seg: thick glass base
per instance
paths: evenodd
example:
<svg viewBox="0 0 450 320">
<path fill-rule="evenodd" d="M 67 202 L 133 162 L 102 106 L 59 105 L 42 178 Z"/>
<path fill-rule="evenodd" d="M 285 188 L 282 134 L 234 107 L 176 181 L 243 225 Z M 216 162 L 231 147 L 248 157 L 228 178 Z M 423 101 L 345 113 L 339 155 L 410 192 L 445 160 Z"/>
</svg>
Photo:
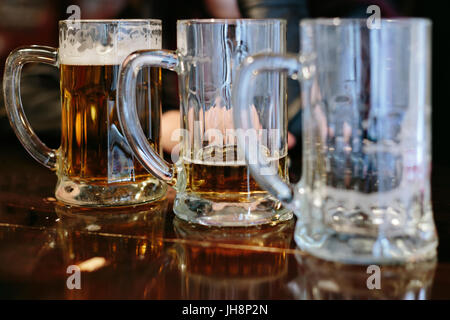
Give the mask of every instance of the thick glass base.
<svg viewBox="0 0 450 320">
<path fill-rule="evenodd" d="M 136 205 L 156 200 L 162 197 L 166 192 L 167 186 L 155 178 L 151 178 L 137 183 L 122 183 L 102 185 L 98 184 L 89 184 L 85 182 L 69 180 L 67 177 L 61 177 L 58 181 L 56 188 L 55 195 L 58 200 L 69 205 L 87 207 L 104 207 Z"/>
<path fill-rule="evenodd" d="M 174 204 L 174 212 L 179 218 L 189 222 L 208 226 L 229 227 L 237 227 L 267 224 L 273 224 L 293 218 L 293 212 L 283 207 L 280 202 L 268 195 L 263 197 L 257 197 L 249 199 L 245 199 L 245 201 L 226 201 L 229 200 L 225 194 L 222 199 L 210 200 L 198 197 L 193 194 L 177 193 Z"/>
<path fill-rule="evenodd" d="M 372 264 L 383 265 L 391 265 L 430 260 L 435 258 L 437 254 L 437 238 L 433 232 L 427 235 L 417 230 L 411 230 L 411 233 L 404 232 L 395 234 L 374 236 L 355 233 L 345 233 L 337 232 L 330 228 L 324 228 L 319 232 L 313 230 L 314 227 L 306 226 L 300 221 L 297 224 L 294 237 L 296 242 L 300 249 L 307 252 L 316 257 L 326 260 L 352 264 L 359 264 L 368 265 Z"/>
</svg>

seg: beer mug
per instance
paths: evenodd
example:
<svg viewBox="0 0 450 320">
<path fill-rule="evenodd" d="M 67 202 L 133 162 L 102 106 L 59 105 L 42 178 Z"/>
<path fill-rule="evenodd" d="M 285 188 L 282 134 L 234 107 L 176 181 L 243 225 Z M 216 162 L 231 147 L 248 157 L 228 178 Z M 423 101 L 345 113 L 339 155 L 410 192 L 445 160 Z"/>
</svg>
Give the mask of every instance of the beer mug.
<svg viewBox="0 0 450 320">
<path fill-rule="evenodd" d="M 137 162 L 120 130 L 116 112 L 116 92 L 119 67 L 123 59 L 133 51 L 143 49 L 161 49 L 161 20 L 68 20 L 59 22 L 59 49 L 41 46 L 21 47 L 12 52 L 7 59 L 4 77 L 4 94 L 7 113 L 12 127 L 23 146 L 36 160 L 49 169 L 56 171 L 58 178 L 55 194 L 57 199 L 69 205 L 82 206 L 112 206 L 137 204 L 157 199 L 165 194 L 166 186 L 152 176 Z M 58 150 L 51 149 L 42 142 L 33 131 L 25 115 L 20 96 L 20 78 L 23 65 L 32 62 L 40 62 L 60 68 L 60 82 L 62 115 L 61 130 L 61 144 Z M 146 139 L 159 151 L 159 131 L 160 111 L 159 92 L 161 88 L 160 69 L 145 68 L 137 76 L 136 96 L 139 118 L 142 123 Z"/>
<path fill-rule="evenodd" d="M 301 55 L 285 57 L 274 55 L 249 57 L 244 62 L 234 86 L 234 117 L 236 125 L 241 129 L 253 128 L 255 124 L 247 106 L 254 86 L 253 75 L 265 71 L 282 70 L 301 80 L 303 109 L 303 154 L 302 179 L 298 185 L 292 187 L 275 174 L 260 174 L 265 162 L 263 153 L 245 152 L 251 171 L 257 183 L 277 197 L 298 215 L 295 237 L 298 247 L 320 258 L 350 263 L 401 263 L 409 261 L 432 259 L 436 254 L 437 240 L 430 199 L 430 167 L 431 55 L 430 40 L 431 21 L 421 19 L 380 20 L 380 25 L 367 25 L 367 20 L 337 19 L 303 20 L 300 25 L 301 35 Z"/>
<path fill-rule="evenodd" d="M 242 153 L 238 150 L 232 115 L 231 91 L 239 64 L 246 56 L 262 52 L 285 53 L 285 20 L 238 20 L 182 20 L 177 23 L 177 51 L 141 51 L 133 54 L 124 61 L 120 75 L 118 113 L 123 130 L 131 147 L 143 166 L 163 181 L 175 187 L 177 193 L 174 203 L 174 211 L 181 219 L 200 224 L 219 226 L 243 226 L 274 223 L 292 218 L 292 213 L 281 206 L 280 202 L 260 187 L 250 175 Z M 135 98 L 136 74 L 143 66 L 162 67 L 178 73 L 180 96 L 181 128 L 177 138 L 181 135 L 180 155 L 174 166 L 161 158 L 158 153 L 148 142 L 139 125 Z M 265 141 L 264 147 L 281 178 L 287 181 L 287 146 L 285 77 L 277 73 L 262 75 L 258 80 L 258 89 L 254 91 L 252 105 L 254 115 L 261 114 L 258 130 L 254 134 Z M 262 139 L 269 132 L 273 133 L 274 139 Z"/>
</svg>

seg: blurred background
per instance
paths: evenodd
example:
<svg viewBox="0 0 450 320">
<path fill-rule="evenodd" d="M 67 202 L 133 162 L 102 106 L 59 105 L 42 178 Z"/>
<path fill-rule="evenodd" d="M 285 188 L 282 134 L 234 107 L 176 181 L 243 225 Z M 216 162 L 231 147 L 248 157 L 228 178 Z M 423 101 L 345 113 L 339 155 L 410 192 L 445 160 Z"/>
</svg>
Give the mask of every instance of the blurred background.
<svg viewBox="0 0 450 320">
<path fill-rule="evenodd" d="M 447 142 L 441 141 L 448 137 L 446 128 L 449 111 L 444 100 L 449 66 L 446 49 L 446 42 L 450 35 L 447 23 L 447 11 L 439 1 L 399 0 L 231 0 L 160 1 L 154 0 L 72 0 L 68 1 L 54 0 L 0 0 L 0 69 L 3 74 L 4 63 L 9 52 L 18 46 L 36 44 L 54 46 L 58 46 L 58 20 L 66 19 L 71 15 L 66 12 L 68 5 L 78 5 L 81 9 L 81 19 L 154 18 L 163 20 L 163 49 L 176 49 L 176 23 L 177 19 L 202 18 L 283 18 L 288 20 L 288 52 L 298 52 L 298 23 L 302 18 L 325 17 L 355 17 L 368 18 L 367 6 L 375 4 L 380 7 L 382 17 L 418 16 L 430 18 L 433 22 L 433 162 L 448 164 L 446 153 Z M 59 71 L 55 68 L 42 65 L 31 65 L 24 70 L 21 88 L 22 97 L 27 114 L 34 129 L 45 143 L 52 147 L 59 147 L 60 122 Z M 178 99 L 176 74 L 172 72 L 163 72 L 163 123 L 162 127 L 163 143 L 167 152 L 171 146 L 164 143 L 164 137 L 170 137 L 170 132 L 178 126 Z M 300 143 L 295 144 L 301 137 L 301 105 L 298 98 L 299 90 L 297 82 L 290 81 L 288 86 L 289 94 L 289 130 L 291 134 L 291 156 L 300 153 Z M 18 143 L 7 120 L 2 96 L 0 102 L 0 131 L 3 142 L 1 152 L 8 152 L 7 145 Z"/>
</svg>

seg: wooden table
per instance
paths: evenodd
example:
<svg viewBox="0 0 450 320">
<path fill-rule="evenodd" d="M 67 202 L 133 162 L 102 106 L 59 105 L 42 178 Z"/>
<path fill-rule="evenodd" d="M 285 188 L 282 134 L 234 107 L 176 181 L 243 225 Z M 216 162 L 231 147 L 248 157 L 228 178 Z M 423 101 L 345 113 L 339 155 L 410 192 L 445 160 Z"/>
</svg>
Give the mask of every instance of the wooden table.
<svg viewBox="0 0 450 320">
<path fill-rule="evenodd" d="M 439 261 L 401 267 L 382 267 L 381 290 L 368 290 L 366 283 L 368 276 L 366 267 L 344 265 L 322 261 L 309 256 L 297 249 L 293 240 L 294 220 L 274 226 L 218 229 L 191 225 L 174 217 L 171 203 L 175 193 L 172 189 L 164 199 L 155 203 L 131 208 L 96 210 L 71 209 L 57 203 L 53 197 L 56 175 L 34 162 L 17 143 L 13 142 L 0 155 L 0 298 L 81 299 L 376 299 L 450 299 L 450 293 L 450 207 L 449 168 L 435 166 L 433 180 L 433 205 L 440 238 Z M 71 276 L 70 265 L 80 267 L 81 289 L 68 289 L 67 280 Z"/>
</svg>

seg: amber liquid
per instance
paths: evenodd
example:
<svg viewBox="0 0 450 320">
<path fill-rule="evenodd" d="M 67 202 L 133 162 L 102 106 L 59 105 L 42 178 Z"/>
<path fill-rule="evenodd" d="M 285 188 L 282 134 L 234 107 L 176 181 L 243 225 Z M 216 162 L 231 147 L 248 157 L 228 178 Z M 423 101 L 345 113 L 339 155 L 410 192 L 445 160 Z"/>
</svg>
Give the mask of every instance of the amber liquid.
<svg viewBox="0 0 450 320">
<path fill-rule="evenodd" d="M 235 146 L 225 146 L 220 149 L 217 147 L 205 147 L 197 158 L 203 160 L 191 160 L 184 158 L 184 163 L 186 175 L 186 190 L 206 199 L 213 200 L 222 200 L 226 198 L 230 201 L 246 201 L 246 199 L 268 195 L 267 191 L 261 188 L 251 175 L 247 165 L 242 161 L 237 161 L 237 152 Z M 287 181 L 288 175 L 286 155 L 279 157 L 270 157 L 272 167 L 278 169 L 278 173 L 283 179 Z M 223 161 L 217 161 L 217 159 L 223 159 Z"/>
<path fill-rule="evenodd" d="M 119 65 L 61 65 L 62 136 L 59 169 L 61 174 L 75 180 L 95 184 L 138 182 L 148 179 L 149 174 L 134 157 L 121 131 L 116 109 L 116 93 Z M 139 74 L 137 83 L 136 102 L 141 125 L 150 143 L 159 151 L 160 119 L 161 70 L 157 68 L 144 68 Z"/>
</svg>

